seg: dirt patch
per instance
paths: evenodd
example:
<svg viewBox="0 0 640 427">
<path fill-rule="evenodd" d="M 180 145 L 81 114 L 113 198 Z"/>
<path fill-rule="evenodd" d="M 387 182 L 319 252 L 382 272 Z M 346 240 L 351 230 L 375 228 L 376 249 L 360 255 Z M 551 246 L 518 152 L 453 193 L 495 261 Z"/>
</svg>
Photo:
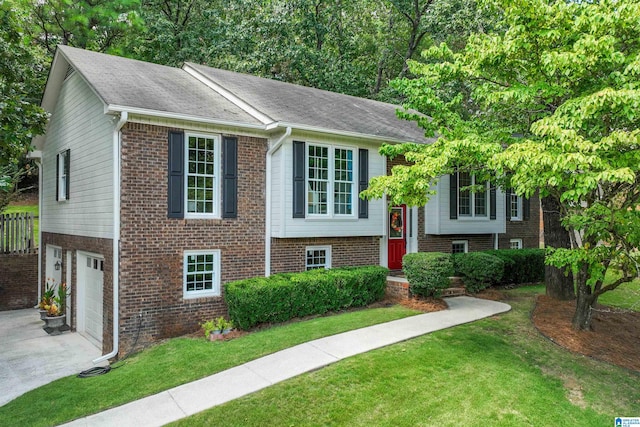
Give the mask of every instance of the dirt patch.
<svg viewBox="0 0 640 427">
<path fill-rule="evenodd" d="M 448 306 L 444 300 L 430 297 L 423 297 L 414 297 L 407 299 L 399 299 L 394 301 L 395 303 L 403 305 L 405 307 L 416 310 L 426 312 L 435 312 L 448 309 Z"/>
<path fill-rule="evenodd" d="M 492 288 L 487 288 L 474 295 L 473 296 L 478 298 L 495 301 L 501 301 L 506 299 L 506 295 L 502 292 L 496 289 Z"/>
<path fill-rule="evenodd" d="M 535 327 L 550 340 L 571 351 L 636 371 L 640 372 L 640 313 L 597 305 L 592 322 L 592 331 L 577 331 L 572 328 L 571 322 L 575 309 L 575 301 L 559 301 L 544 295 L 539 295 L 536 300 L 536 304 L 532 316 Z"/>
</svg>

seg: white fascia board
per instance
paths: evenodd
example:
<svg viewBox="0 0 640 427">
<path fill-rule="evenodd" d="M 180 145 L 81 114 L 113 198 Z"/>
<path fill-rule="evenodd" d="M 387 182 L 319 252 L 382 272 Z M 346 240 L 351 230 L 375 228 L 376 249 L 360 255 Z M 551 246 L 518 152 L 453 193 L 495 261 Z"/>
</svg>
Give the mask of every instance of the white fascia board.
<svg viewBox="0 0 640 427">
<path fill-rule="evenodd" d="M 415 143 L 410 141 L 376 135 L 367 134 L 356 132 L 347 131 L 323 128 L 305 125 L 295 124 L 284 122 L 275 122 L 266 126 L 266 130 L 271 130 L 278 127 L 290 127 L 295 130 L 313 132 L 354 138 L 371 140 L 386 143 L 398 144 L 407 143 Z M 429 142 L 427 139 L 425 142 Z"/>
<path fill-rule="evenodd" d="M 222 120 L 218 120 L 210 118 L 200 117 L 177 113 L 160 111 L 148 109 L 123 106 L 119 105 L 110 104 L 105 106 L 105 114 L 112 114 L 126 111 L 130 114 L 135 114 L 143 116 L 147 116 L 188 121 L 216 125 L 247 128 L 252 129 L 264 130 L 266 126 L 257 124 L 252 124 Z"/>
<path fill-rule="evenodd" d="M 213 81 L 192 67 L 187 64 L 184 64 L 182 69 L 196 79 L 228 100 L 265 125 L 273 122 L 274 120 L 234 94 Z"/>
</svg>

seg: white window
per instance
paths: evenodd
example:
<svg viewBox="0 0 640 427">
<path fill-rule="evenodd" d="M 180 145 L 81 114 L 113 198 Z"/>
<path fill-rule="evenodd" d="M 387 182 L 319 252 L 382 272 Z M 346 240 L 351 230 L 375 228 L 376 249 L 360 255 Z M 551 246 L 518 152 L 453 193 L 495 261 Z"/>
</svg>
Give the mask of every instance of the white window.
<svg viewBox="0 0 640 427">
<path fill-rule="evenodd" d="M 220 195 L 219 181 L 220 171 L 220 145 L 219 138 L 215 136 L 198 134 L 187 134 L 185 147 L 186 177 L 185 181 L 186 189 L 185 193 L 186 201 L 186 217 L 219 217 Z"/>
<path fill-rule="evenodd" d="M 355 182 L 354 172 L 355 166 L 353 149 L 339 147 L 316 145 L 309 144 L 307 152 L 307 214 L 312 215 L 341 216 L 354 216 L 354 200 L 355 194 L 354 190 Z"/>
<path fill-rule="evenodd" d="M 451 252 L 454 254 L 459 253 L 467 253 L 468 251 L 468 241 L 466 240 L 460 240 L 458 241 L 453 241 L 452 244 L 452 248 Z"/>
<path fill-rule="evenodd" d="M 57 162 L 56 166 L 57 176 L 57 201 L 64 201 L 69 198 L 70 160 L 70 150 L 66 150 L 61 152 L 57 156 Z"/>
<path fill-rule="evenodd" d="M 477 183 L 475 175 L 464 172 L 458 172 L 458 213 L 459 217 L 488 217 L 489 189 L 489 182 L 484 183 L 478 182 Z M 472 191 L 467 187 L 474 186 L 477 185 L 481 185 L 484 187 L 484 191 Z"/>
<path fill-rule="evenodd" d="M 322 268 L 327 269 L 331 268 L 331 246 L 310 246 L 306 248 L 306 270 L 318 269 Z"/>
<path fill-rule="evenodd" d="M 523 243 L 522 239 L 518 239 L 520 238 L 516 239 L 510 239 L 509 244 L 510 249 L 522 249 L 523 247 Z"/>
<path fill-rule="evenodd" d="M 510 220 L 515 221 L 522 221 L 522 198 L 515 194 L 511 193 L 509 195 L 509 216 Z"/>
<path fill-rule="evenodd" d="M 215 296 L 220 296 L 220 250 L 213 250 L 211 251 L 184 251 L 183 282 L 183 298 L 193 298 Z"/>
</svg>

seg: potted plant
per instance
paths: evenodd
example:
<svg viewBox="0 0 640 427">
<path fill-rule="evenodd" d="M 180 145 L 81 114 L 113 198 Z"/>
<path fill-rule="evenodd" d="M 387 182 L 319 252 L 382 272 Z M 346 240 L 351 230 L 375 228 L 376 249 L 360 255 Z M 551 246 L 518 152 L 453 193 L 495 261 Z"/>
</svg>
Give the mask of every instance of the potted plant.
<svg viewBox="0 0 640 427">
<path fill-rule="evenodd" d="M 47 311 L 49 307 L 53 304 L 54 300 L 55 292 L 55 284 L 51 279 L 47 279 L 45 290 L 38 305 L 41 320 L 44 320 L 47 315 Z"/>
<path fill-rule="evenodd" d="M 227 320 L 222 316 L 215 319 L 206 321 L 201 324 L 205 337 L 212 341 L 222 340 L 224 336 L 233 330 L 233 323 L 231 320 Z"/>
<path fill-rule="evenodd" d="M 58 335 L 61 333 L 61 329 L 66 325 L 66 299 L 68 296 L 68 291 L 66 283 L 61 283 L 57 289 L 57 295 L 53 297 L 50 303 L 44 307 L 46 313 L 44 318 L 45 324 L 43 328 L 46 332 L 52 335 Z"/>
</svg>

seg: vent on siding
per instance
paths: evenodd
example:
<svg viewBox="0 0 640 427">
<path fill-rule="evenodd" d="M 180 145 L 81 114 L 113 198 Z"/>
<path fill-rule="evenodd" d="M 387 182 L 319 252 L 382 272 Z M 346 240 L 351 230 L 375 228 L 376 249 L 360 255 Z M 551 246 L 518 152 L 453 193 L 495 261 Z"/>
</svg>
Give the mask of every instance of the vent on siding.
<svg viewBox="0 0 640 427">
<path fill-rule="evenodd" d="M 65 80 L 75 72 L 75 70 L 72 66 L 68 66 L 65 76 Z"/>
</svg>

